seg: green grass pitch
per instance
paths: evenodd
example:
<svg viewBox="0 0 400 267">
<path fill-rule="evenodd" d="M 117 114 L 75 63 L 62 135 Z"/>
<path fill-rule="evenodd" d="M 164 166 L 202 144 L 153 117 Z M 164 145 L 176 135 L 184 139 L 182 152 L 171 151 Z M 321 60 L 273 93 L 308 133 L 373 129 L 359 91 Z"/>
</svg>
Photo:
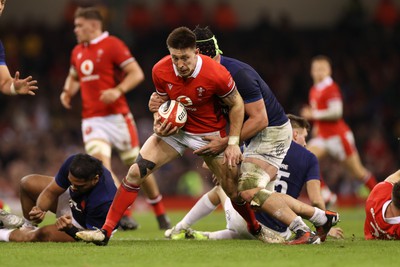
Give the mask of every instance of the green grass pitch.
<svg viewBox="0 0 400 267">
<path fill-rule="evenodd" d="M 326 242 L 320 245 L 305 245 L 295 246 L 263 244 L 259 241 L 240 240 L 206 241 L 187 240 L 177 241 L 164 240 L 163 231 L 158 230 L 156 221 L 152 213 L 139 213 L 134 215 L 141 226 L 137 231 L 118 231 L 106 247 L 99 247 L 81 242 L 71 243 L 0 243 L 0 266 L 4 267 L 15 266 L 21 267 L 48 266 L 98 267 L 105 266 L 177 267 L 182 266 L 194 267 L 199 266 L 247 266 L 252 267 L 261 266 L 265 267 L 288 266 L 316 266 L 320 267 L 327 266 L 398 266 L 398 259 L 399 243 L 395 241 L 364 241 L 363 236 L 364 213 L 362 208 L 355 209 L 339 209 L 342 221 L 337 225 L 345 231 L 345 240 L 337 240 L 328 237 Z M 217 211 L 192 227 L 199 230 L 218 230 L 226 227 L 222 211 Z M 172 223 L 175 223 L 182 218 L 184 212 L 169 211 Z M 49 218 L 45 223 L 50 223 L 54 218 Z"/>
</svg>

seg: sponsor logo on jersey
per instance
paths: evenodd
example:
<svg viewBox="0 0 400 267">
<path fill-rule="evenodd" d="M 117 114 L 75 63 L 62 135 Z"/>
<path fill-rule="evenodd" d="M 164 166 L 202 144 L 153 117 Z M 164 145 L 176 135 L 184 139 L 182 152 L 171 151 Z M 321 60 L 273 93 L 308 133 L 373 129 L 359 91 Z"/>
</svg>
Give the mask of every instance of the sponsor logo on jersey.
<svg viewBox="0 0 400 267">
<path fill-rule="evenodd" d="M 85 60 L 81 63 L 80 68 L 81 71 L 84 76 L 85 77 L 82 77 L 81 81 L 84 82 L 95 80 L 97 80 L 101 77 L 98 74 L 92 75 L 94 69 L 94 65 L 92 61 L 88 59 L 86 60 Z"/>
</svg>

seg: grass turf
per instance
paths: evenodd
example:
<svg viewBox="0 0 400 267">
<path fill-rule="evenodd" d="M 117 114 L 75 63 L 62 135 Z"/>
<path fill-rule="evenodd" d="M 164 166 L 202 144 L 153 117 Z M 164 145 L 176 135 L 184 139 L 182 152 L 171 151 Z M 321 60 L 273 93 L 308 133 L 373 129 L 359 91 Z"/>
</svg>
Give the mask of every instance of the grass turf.
<svg viewBox="0 0 400 267">
<path fill-rule="evenodd" d="M 0 243 L 0 266 L 25 266 L 29 267 L 40 266 L 60 266 L 88 267 L 113 266 L 170 267 L 188 266 L 192 267 L 201 266 L 247 266 L 251 267 L 262 266 L 378 266 L 397 266 L 397 259 L 398 243 L 394 241 L 364 241 L 363 236 L 364 213 L 362 208 L 356 209 L 340 209 L 341 221 L 338 225 L 345 231 L 345 240 L 337 240 L 328 237 L 326 242 L 320 245 L 302 245 L 298 246 L 276 245 L 267 245 L 255 240 L 244 240 L 198 241 L 192 240 L 172 241 L 163 239 L 163 231 L 159 230 L 153 214 L 149 213 L 139 213 L 134 216 L 141 225 L 137 231 L 118 231 L 106 247 L 101 247 L 80 242 L 72 243 Z M 219 211 L 214 213 L 193 226 L 194 229 L 203 230 L 218 230 L 226 227 L 223 213 Z M 173 224 L 183 217 L 185 212 L 168 212 Z M 49 218 L 46 222 L 50 223 L 53 218 Z"/>
</svg>

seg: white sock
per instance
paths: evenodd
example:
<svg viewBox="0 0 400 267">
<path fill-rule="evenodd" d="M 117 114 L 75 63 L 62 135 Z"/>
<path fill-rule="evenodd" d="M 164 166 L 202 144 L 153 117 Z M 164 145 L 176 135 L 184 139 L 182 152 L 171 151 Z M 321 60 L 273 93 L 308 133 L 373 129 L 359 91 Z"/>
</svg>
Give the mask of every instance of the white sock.
<svg viewBox="0 0 400 267">
<path fill-rule="evenodd" d="M 206 216 L 216 209 L 217 205 L 216 207 L 209 199 L 207 194 L 206 194 L 201 197 L 191 209 L 185 216 L 175 227 L 175 229 L 179 231 L 179 230 L 186 229 L 193 225 L 195 223 L 202 218 Z"/>
<path fill-rule="evenodd" d="M 309 233 L 310 229 L 305 223 L 300 216 L 297 216 L 291 223 L 289 226 L 289 229 L 294 232 L 297 232 L 298 230 L 302 230 Z"/>
<path fill-rule="evenodd" d="M 0 229 L 0 241 L 7 242 L 9 242 L 9 237 L 12 231 L 17 230 L 15 229 L 7 229 L 3 228 L 5 229 Z"/>
<path fill-rule="evenodd" d="M 316 226 L 320 226 L 325 224 L 327 222 L 327 218 L 324 211 L 318 208 L 315 208 L 315 211 L 313 215 L 309 220 L 311 222 Z"/>
</svg>

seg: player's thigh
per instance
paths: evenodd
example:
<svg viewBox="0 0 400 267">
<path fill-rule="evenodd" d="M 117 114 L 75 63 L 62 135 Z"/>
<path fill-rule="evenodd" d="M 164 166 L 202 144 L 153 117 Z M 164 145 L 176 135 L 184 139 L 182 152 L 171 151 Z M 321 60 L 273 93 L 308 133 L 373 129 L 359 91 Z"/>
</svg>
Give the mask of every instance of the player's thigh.
<svg viewBox="0 0 400 267">
<path fill-rule="evenodd" d="M 230 169 L 227 164 L 223 164 L 223 157 L 203 157 L 206 164 L 211 171 L 217 178 L 221 186 L 227 195 L 231 198 L 237 198 L 237 185 L 239 170 L 239 166 L 235 166 Z"/>
<path fill-rule="evenodd" d="M 155 167 L 150 172 L 154 171 L 170 161 L 180 156 L 180 153 L 173 147 L 155 135 L 151 135 L 146 141 L 140 150 L 139 157 L 147 162 L 151 163 Z M 139 164 L 140 159 L 139 158 L 136 160 L 136 164 Z"/>
</svg>

